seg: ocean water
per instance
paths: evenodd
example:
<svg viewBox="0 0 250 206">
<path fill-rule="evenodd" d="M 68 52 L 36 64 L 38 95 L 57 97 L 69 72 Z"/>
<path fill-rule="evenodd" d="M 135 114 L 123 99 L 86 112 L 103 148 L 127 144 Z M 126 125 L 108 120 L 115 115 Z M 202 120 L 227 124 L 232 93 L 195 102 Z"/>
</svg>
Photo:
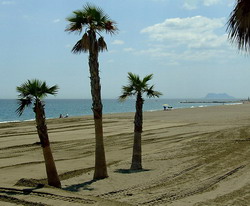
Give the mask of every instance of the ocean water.
<svg viewBox="0 0 250 206">
<path fill-rule="evenodd" d="M 64 117 L 67 113 L 70 116 L 92 115 L 91 105 L 93 103 L 90 99 L 46 99 L 45 102 L 45 112 L 47 118 L 58 118 L 61 113 Z M 0 99 L 0 122 L 21 121 L 26 120 L 30 120 L 35 118 L 32 107 L 26 109 L 21 117 L 18 116 L 15 111 L 18 107 L 16 99 Z M 222 103 L 179 103 L 187 99 L 145 99 L 143 107 L 143 111 L 150 111 L 163 110 L 163 104 L 167 104 L 173 107 L 173 109 L 186 108 L 202 107 L 218 105 L 222 105 Z M 124 102 L 120 102 L 115 99 L 102 99 L 103 107 L 103 114 L 114 113 L 135 112 L 135 99 L 129 99 Z M 203 99 L 189 99 L 187 101 L 206 101 Z"/>
</svg>

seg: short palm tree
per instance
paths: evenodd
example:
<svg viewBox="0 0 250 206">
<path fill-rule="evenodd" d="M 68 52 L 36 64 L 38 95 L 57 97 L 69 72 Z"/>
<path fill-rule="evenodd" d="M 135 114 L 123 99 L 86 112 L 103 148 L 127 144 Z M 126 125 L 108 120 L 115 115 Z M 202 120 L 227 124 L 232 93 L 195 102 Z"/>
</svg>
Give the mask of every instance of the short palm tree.
<svg viewBox="0 0 250 206">
<path fill-rule="evenodd" d="M 107 46 L 102 36 L 100 36 L 100 32 L 104 31 L 110 34 L 114 34 L 116 30 L 115 23 L 99 8 L 90 4 L 86 4 L 82 10 L 74 11 L 72 16 L 67 19 L 70 23 L 66 29 L 66 31 L 70 32 L 74 32 L 79 34 L 83 31 L 83 35 L 81 39 L 76 43 L 72 50 L 73 53 L 89 52 L 89 63 L 90 79 L 92 99 L 92 107 L 95 125 L 96 150 L 95 151 L 95 166 L 94 179 L 102 179 L 108 177 L 105 155 L 103 136 L 102 113 L 102 109 L 103 107 L 101 99 L 101 89 L 99 73 L 99 68 L 98 55 L 100 51 L 107 50 Z"/>
<path fill-rule="evenodd" d="M 248 0 L 237 0 L 237 1 L 236 5 L 234 9 L 231 13 L 228 21 L 227 24 L 228 25 L 227 30 L 229 33 L 228 37 L 232 42 L 236 42 L 238 44 L 238 48 L 241 50 L 249 51 L 250 47 L 250 1 Z"/>
<path fill-rule="evenodd" d="M 145 93 L 147 97 L 151 98 L 152 97 L 158 97 L 163 94 L 157 91 L 154 91 L 154 85 L 150 86 L 148 85 L 148 81 L 152 79 L 153 75 L 153 74 L 148 75 L 146 76 L 141 80 L 139 76 L 129 72 L 128 75 L 129 84 L 127 86 L 123 86 L 122 89 L 122 94 L 119 98 L 120 101 L 123 101 L 129 97 L 134 96 L 136 96 L 136 111 L 134 119 L 134 137 L 133 152 L 132 159 L 131 170 L 141 170 L 142 168 L 142 156 L 141 141 L 141 137 L 143 122 L 143 106 L 144 100 L 141 96 Z"/>
<path fill-rule="evenodd" d="M 45 163 L 47 176 L 49 185 L 54 187 L 61 188 L 61 184 L 58 175 L 53 157 L 51 150 L 50 145 L 45 118 L 46 120 L 44 108 L 45 104 L 41 100 L 49 94 L 56 95 L 58 90 L 58 86 L 56 85 L 49 88 L 46 83 L 36 79 L 32 80 L 29 80 L 20 86 L 16 88 L 19 93 L 18 105 L 19 105 L 16 111 L 21 117 L 25 108 L 33 104 L 34 105 L 33 110 L 35 114 L 37 129 L 38 134 L 43 152 Z"/>
</svg>

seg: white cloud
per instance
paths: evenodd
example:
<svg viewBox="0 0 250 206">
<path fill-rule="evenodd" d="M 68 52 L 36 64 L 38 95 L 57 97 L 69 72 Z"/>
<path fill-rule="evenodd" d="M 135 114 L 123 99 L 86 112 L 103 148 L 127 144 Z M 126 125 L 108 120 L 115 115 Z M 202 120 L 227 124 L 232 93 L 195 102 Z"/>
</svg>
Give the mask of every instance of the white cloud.
<svg viewBox="0 0 250 206">
<path fill-rule="evenodd" d="M 116 50 L 108 50 L 109 54 L 115 53 L 119 52 Z"/>
<path fill-rule="evenodd" d="M 189 10 L 193 10 L 197 8 L 198 7 L 194 4 L 184 3 L 183 6 L 183 8 Z"/>
<path fill-rule="evenodd" d="M 227 3 L 227 5 L 232 3 L 233 0 L 227 0 L 227 1 L 223 0 L 184 0 L 183 4 L 183 8 L 189 10 L 193 10 L 199 8 L 197 7 L 204 5 L 202 6 L 207 6 L 207 7 L 223 3 Z M 232 2 L 227 2 L 230 1 Z"/>
<path fill-rule="evenodd" d="M 183 8 L 188 10 L 192 10 L 197 9 L 198 3 L 198 1 L 196 0 L 185 0 L 183 4 Z"/>
<path fill-rule="evenodd" d="M 221 29 L 224 29 L 225 21 L 227 21 L 223 18 L 217 18 L 211 19 L 206 17 L 200 16 L 193 16 L 195 17 L 183 18 L 177 18 L 167 19 L 163 22 L 148 27 L 141 30 L 141 33 L 149 35 L 151 45 L 147 46 L 150 47 L 137 53 L 149 55 L 155 58 L 167 58 L 174 62 L 177 62 L 181 60 L 192 61 L 201 61 L 225 55 L 227 51 L 229 44 L 227 40 L 227 35 L 223 32 L 217 32 Z"/>
<path fill-rule="evenodd" d="M 120 40 L 115 40 L 111 43 L 114 45 L 123 45 L 124 43 L 124 41 Z"/>
<path fill-rule="evenodd" d="M 225 36 L 220 36 L 215 33 L 215 30 L 224 27 L 225 18 L 210 19 L 205 17 L 199 16 L 194 17 L 182 18 L 177 18 L 167 19 L 163 22 L 146 28 L 141 31 L 143 33 L 147 33 L 152 40 L 157 41 L 167 41 L 174 42 L 175 45 L 184 45 L 190 48 L 212 47 L 216 47 L 221 46 L 225 41 Z"/>
<path fill-rule="evenodd" d="M 124 48 L 123 51 L 127 52 L 131 52 L 135 50 L 132 48 Z"/>
<path fill-rule="evenodd" d="M 1 1 L 1 4 L 4 5 L 11 5 L 15 4 L 15 1 Z"/>
<path fill-rule="evenodd" d="M 60 22 L 60 19 L 55 19 L 54 18 L 53 23 L 57 23 Z"/>
<path fill-rule="evenodd" d="M 203 0 L 203 4 L 206 6 L 210 6 L 215 5 L 223 1 L 221 0 Z"/>
</svg>

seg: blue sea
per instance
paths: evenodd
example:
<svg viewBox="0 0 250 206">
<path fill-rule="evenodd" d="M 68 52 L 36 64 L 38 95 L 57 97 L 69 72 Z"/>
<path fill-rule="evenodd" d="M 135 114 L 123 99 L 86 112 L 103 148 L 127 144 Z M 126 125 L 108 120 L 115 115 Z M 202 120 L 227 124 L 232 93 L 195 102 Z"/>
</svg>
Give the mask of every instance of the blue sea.
<svg viewBox="0 0 250 206">
<path fill-rule="evenodd" d="M 47 118 L 58 118 L 61 113 L 64 117 L 65 115 L 72 116 L 76 116 L 91 115 L 92 113 L 91 107 L 92 101 L 89 99 L 46 99 L 45 102 L 45 112 Z M 203 99 L 167 99 L 145 99 L 143 107 L 143 111 L 150 111 L 163 110 L 163 104 L 167 104 L 175 109 L 184 108 L 204 107 L 209 106 L 222 105 L 222 103 L 179 103 L 182 101 L 206 101 Z M 21 117 L 18 116 L 15 111 L 18 107 L 16 99 L 0 99 L 0 122 L 7 122 L 18 121 L 31 120 L 35 118 L 33 112 L 32 107 L 26 109 Z M 103 113 L 106 114 L 110 113 L 114 113 L 135 112 L 135 99 L 129 99 L 124 102 L 120 102 L 115 99 L 102 99 L 103 107 Z"/>
</svg>

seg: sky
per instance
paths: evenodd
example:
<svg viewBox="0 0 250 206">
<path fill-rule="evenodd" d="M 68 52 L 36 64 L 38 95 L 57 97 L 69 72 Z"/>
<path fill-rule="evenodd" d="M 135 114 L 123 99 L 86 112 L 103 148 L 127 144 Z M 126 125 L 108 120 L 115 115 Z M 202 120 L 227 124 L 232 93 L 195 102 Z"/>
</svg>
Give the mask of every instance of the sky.
<svg viewBox="0 0 250 206">
<path fill-rule="evenodd" d="M 163 93 L 162 98 L 203 98 L 208 93 L 226 93 L 237 98 L 247 98 L 250 94 L 250 69 L 249 65 L 250 56 L 243 52 L 239 52 L 236 45 L 231 43 L 227 37 L 226 24 L 230 14 L 234 7 L 236 0 L 95 0 L 91 1 L 74 0 L 0 0 L 0 73 L 1 77 L 0 86 L 0 99 L 17 98 L 16 86 L 18 86 L 27 80 L 36 78 L 47 82 L 49 86 L 57 84 L 60 88 L 56 98 L 60 99 L 69 98 L 76 99 L 91 98 L 89 77 L 88 58 L 88 53 L 74 54 L 70 51 L 81 35 L 65 32 L 68 23 L 66 19 L 74 11 L 80 9 L 88 2 L 102 8 L 109 17 L 116 22 L 119 30 L 115 35 L 102 34 L 108 46 L 108 51 L 99 54 L 99 65 L 102 89 L 102 98 L 117 98 L 121 93 L 121 86 L 127 84 L 127 73 L 132 72 L 142 77 L 149 74 L 154 75 L 150 83 L 155 85 L 155 89 Z"/>
</svg>

